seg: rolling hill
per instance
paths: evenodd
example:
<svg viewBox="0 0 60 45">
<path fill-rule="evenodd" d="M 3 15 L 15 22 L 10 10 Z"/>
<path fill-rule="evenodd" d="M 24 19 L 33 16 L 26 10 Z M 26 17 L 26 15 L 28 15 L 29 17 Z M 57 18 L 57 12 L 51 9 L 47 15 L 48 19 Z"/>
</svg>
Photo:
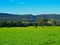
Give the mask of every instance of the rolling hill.
<svg viewBox="0 0 60 45">
<path fill-rule="evenodd" d="M 53 18 L 57 21 L 55 22 L 60 22 L 60 14 L 42 14 L 38 15 L 26 14 L 25 15 L 13 14 L 4 13 L 0 13 L 0 20 L 7 21 L 5 20 L 10 20 L 17 21 L 15 20 L 26 21 L 31 22 L 35 22 L 40 18 L 45 17 L 49 19 Z"/>
</svg>

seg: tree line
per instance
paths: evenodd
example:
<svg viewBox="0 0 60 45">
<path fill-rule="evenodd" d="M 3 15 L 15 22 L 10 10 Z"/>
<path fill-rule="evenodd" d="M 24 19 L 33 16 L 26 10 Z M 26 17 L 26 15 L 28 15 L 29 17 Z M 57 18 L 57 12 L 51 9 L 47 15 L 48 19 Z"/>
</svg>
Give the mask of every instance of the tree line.
<svg viewBox="0 0 60 45">
<path fill-rule="evenodd" d="M 5 21 L 0 21 L 0 27 L 22 27 L 33 26 L 37 27 L 38 26 L 56 26 L 57 24 L 56 25 L 56 20 L 54 18 L 48 19 L 44 17 L 41 17 L 43 18 L 39 18 L 36 22 L 29 22 L 23 21 L 23 22 L 19 20 L 15 21 L 11 20 Z"/>
</svg>

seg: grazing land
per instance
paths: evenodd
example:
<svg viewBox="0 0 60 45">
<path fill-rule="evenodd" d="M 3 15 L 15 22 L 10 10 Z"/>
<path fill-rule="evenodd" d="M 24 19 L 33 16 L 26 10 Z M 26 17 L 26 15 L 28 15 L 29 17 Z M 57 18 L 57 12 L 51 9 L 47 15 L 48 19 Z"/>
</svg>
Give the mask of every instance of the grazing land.
<svg viewBox="0 0 60 45">
<path fill-rule="evenodd" d="M 5 28 L 0 28 L 0 45 L 60 45 L 60 27 L 58 26 L 44 26 L 42 27 L 36 27 L 38 28 L 32 27 L 12 27 L 8 28 L 4 27 Z"/>
</svg>

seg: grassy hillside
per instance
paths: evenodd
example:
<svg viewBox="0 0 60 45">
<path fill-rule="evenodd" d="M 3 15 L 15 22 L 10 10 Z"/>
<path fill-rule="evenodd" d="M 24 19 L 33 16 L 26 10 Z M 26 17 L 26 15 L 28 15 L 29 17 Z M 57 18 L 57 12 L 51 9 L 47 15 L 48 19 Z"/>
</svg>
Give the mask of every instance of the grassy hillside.
<svg viewBox="0 0 60 45">
<path fill-rule="evenodd" d="M 11 28 L 13 27 L 9 28 L 0 28 L 0 45 L 60 45 L 60 27 L 56 27 L 50 26 L 52 27 L 40 27 L 36 28 L 32 27 L 17 27 Z"/>
</svg>

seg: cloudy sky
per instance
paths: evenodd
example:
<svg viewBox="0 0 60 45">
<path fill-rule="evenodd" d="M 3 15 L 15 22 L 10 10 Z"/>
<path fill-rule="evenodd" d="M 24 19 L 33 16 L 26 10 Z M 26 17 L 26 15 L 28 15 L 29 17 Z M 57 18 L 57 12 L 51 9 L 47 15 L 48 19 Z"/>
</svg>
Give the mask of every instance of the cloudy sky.
<svg viewBox="0 0 60 45">
<path fill-rule="evenodd" d="M 0 0 L 0 12 L 5 13 L 20 14 L 60 14 L 60 1 L 58 0 Z"/>
</svg>

